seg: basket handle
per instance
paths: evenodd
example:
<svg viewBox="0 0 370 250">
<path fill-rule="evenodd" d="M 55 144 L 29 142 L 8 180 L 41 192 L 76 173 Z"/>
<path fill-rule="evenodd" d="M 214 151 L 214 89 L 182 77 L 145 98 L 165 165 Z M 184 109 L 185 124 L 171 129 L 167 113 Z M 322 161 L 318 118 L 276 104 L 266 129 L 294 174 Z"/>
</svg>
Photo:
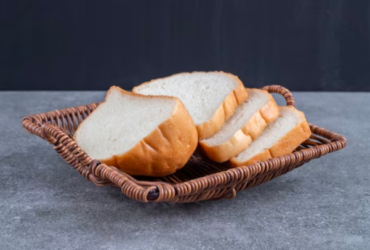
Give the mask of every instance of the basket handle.
<svg viewBox="0 0 370 250">
<path fill-rule="evenodd" d="M 78 161 L 85 166 L 89 165 L 93 161 L 77 144 L 74 140 L 63 131 L 59 128 L 49 123 L 45 123 L 40 126 L 42 136 L 45 140 L 54 145 L 54 149 L 70 164 L 75 168 L 78 168 L 71 163 L 75 160 L 79 160 Z"/>
<path fill-rule="evenodd" d="M 262 89 L 267 91 L 270 93 L 276 93 L 280 94 L 285 98 L 287 105 L 287 106 L 291 106 L 295 107 L 295 101 L 293 96 L 291 92 L 286 88 L 279 85 L 270 85 L 262 88 Z"/>
</svg>

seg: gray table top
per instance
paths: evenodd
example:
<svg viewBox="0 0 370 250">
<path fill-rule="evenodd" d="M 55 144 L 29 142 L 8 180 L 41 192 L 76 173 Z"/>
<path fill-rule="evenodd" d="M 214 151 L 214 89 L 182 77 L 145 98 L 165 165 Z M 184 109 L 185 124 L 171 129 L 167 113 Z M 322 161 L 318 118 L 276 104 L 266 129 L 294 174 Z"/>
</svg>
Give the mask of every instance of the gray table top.
<svg viewBox="0 0 370 250">
<path fill-rule="evenodd" d="M 119 189 L 111 187 L 98 187 L 86 180 L 73 169 L 43 140 L 22 130 L 21 119 L 26 115 L 86 104 L 103 100 L 104 92 L 0 92 L 0 230 L 0 249 L 279 249 L 370 249 L 370 143 L 368 137 L 370 130 L 370 93 L 294 93 L 298 108 L 304 111 L 308 121 L 344 135 L 349 141 L 345 149 L 315 160 L 287 174 L 259 186 L 238 193 L 234 200 L 207 201 L 190 204 L 147 204 L 136 202 L 122 195 Z"/>
</svg>

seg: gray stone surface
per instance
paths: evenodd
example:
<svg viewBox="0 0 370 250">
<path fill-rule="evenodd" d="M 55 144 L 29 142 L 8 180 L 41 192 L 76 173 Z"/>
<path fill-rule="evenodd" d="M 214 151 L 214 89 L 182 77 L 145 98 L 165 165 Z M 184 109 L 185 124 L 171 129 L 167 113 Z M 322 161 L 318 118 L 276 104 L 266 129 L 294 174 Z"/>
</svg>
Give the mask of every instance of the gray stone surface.
<svg viewBox="0 0 370 250">
<path fill-rule="evenodd" d="M 370 93 L 295 93 L 298 108 L 306 112 L 308 121 L 347 136 L 348 146 L 343 150 L 310 162 L 302 167 L 262 185 L 239 193 L 234 200 L 208 201 L 190 204 L 142 204 L 124 197 L 119 190 L 111 187 L 97 187 L 83 178 L 57 155 L 49 144 L 37 137 L 26 133 L 21 126 L 22 116 L 103 100 L 104 92 L 0 92 L 0 249 L 212 249 L 370 249 L 370 145 L 369 141 L 370 123 Z"/>
</svg>

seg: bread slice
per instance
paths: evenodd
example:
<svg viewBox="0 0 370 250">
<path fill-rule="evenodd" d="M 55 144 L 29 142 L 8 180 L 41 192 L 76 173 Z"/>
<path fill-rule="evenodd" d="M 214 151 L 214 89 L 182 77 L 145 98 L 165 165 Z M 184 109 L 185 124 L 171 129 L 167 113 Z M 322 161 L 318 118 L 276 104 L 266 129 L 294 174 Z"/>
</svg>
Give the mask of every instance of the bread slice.
<svg viewBox="0 0 370 250">
<path fill-rule="evenodd" d="M 266 91 L 258 89 L 247 89 L 248 93 L 248 99 L 237 107 L 233 115 L 228 119 L 224 125 L 216 134 L 209 138 L 200 141 L 200 145 L 207 156 L 211 159 L 218 162 L 224 162 L 235 156 L 244 150 L 260 135 L 267 125 L 278 117 L 279 113 L 279 109 L 273 97 Z"/>
<path fill-rule="evenodd" d="M 306 121 L 304 114 L 293 107 L 285 107 L 279 107 L 280 116 L 275 121 L 269 124 L 258 138 L 245 150 L 235 157 L 230 160 L 231 166 L 238 166 L 251 164 L 268 159 L 273 157 L 277 157 L 288 154 L 294 151 L 299 145 L 310 137 L 311 133 L 310 127 Z"/>
<path fill-rule="evenodd" d="M 150 97 L 131 93 L 114 86 L 107 92 L 105 102 L 99 105 L 79 126 L 74 136 L 75 141 L 89 156 L 111 166 L 114 166 L 131 175 L 162 176 L 170 174 L 183 167 L 197 147 L 197 132 L 193 121 L 180 100 L 173 97 Z"/>
<path fill-rule="evenodd" d="M 247 92 L 242 83 L 237 77 L 231 74 L 222 72 L 195 72 L 191 73 L 182 73 L 144 83 L 134 88 L 132 92 L 147 95 L 165 95 L 177 97 L 181 99 L 191 116 L 197 128 L 199 139 L 207 138 L 215 134 L 223 125 L 228 118 L 233 114 L 236 107 L 244 101 L 247 97 Z"/>
</svg>

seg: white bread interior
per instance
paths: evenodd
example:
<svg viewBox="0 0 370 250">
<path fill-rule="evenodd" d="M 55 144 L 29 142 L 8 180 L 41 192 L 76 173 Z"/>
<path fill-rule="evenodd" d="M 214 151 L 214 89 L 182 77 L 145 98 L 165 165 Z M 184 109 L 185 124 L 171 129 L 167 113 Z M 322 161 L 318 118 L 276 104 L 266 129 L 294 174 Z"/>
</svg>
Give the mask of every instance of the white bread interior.
<svg viewBox="0 0 370 250">
<path fill-rule="evenodd" d="M 247 92 L 239 79 L 234 75 L 222 72 L 194 72 L 190 73 L 182 73 L 144 83 L 134 88 L 132 92 L 147 95 L 162 95 L 179 97 L 185 106 L 197 127 L 200 138 L 206 138 L 213 135 L 221 128 L 223 124 L 232 114 L 237 106 L 247 98 Z"/>
<path fill-rule="evenodd" d="M 245 150 L 235 157 L 231 159 L 231 164 L 236 166 L 254 163 L 258 161 L 265 160 L 272 157 L 278 157 L 290 153 L 303 142 L 310 137 L 311 133 L 309 126 L 305 119 L 304 114 L 293 107 L 281 106 L 283 107 L 279 107 L 280 115 L 275 121 L 269 124 L 258 138 L 252 142 L 252 144 Z"/>
<path fill-rule="evenodd" d="M 258 111 L 269 101 L 269 97 L 267 93 L 253 89 L 248 89 L 248 99 L 240 105 L 237 108 L 232 116 L 225 123 L 221 130 L 211 137 L 203 140 L 206 143 L 211 146 L 215 146 L 227 141 L 233 135 L 251 119 L 254 114 Z"/>
<path fill-rule="evenodd" d="M 107 93 L 106 100 L 95 109 L 79 126 L 74 136 L 76 142 L 91 158 L 99 160 L 108 165 L 117 167 L 127 173 L 134 175 L 162 176 L 170 174 L 185 165 L 197 146 L 197 131 L 191 118 L 184 106 L 178 98 L 158 96 L 152 97 L 134 94 L 113 86 Z"/>
<path fill-rule="evenodd" d="M 245 149 L 251 144 L 252 140 L 259 136 L 267 125 L 278 117 L 279 113 L 279 109 L 273 97 L 266 91 L 258 89 L 247 89 L 249 98 L 237 107 L 233 115 L 227 120 L 222 128 L 214 135 L 212 137 L 201 140 L 200 144 L 207 156 L 211 159 L 218 162 L 224 162 L 235 156 Z"/>
<path fill-rule="evenodd" d="M 76 132 L 75 137 L 79 146 L 83 148 L 86 153 L 91 157 L 95 159 L 104 159 L 114 155 L 125 153 L 137 144 L 141 140 L 148 135 L 171 115 L 176 105 L 176 100 L 163 98 L 145 98 L 138 96 L 126 95 L 122 95 L 119 90 L 114 89 L 109 93 L 105 102 L 100 105 L 96 111 L 88 117 L 88 122 L 83 122 Z"/>
</svg>

